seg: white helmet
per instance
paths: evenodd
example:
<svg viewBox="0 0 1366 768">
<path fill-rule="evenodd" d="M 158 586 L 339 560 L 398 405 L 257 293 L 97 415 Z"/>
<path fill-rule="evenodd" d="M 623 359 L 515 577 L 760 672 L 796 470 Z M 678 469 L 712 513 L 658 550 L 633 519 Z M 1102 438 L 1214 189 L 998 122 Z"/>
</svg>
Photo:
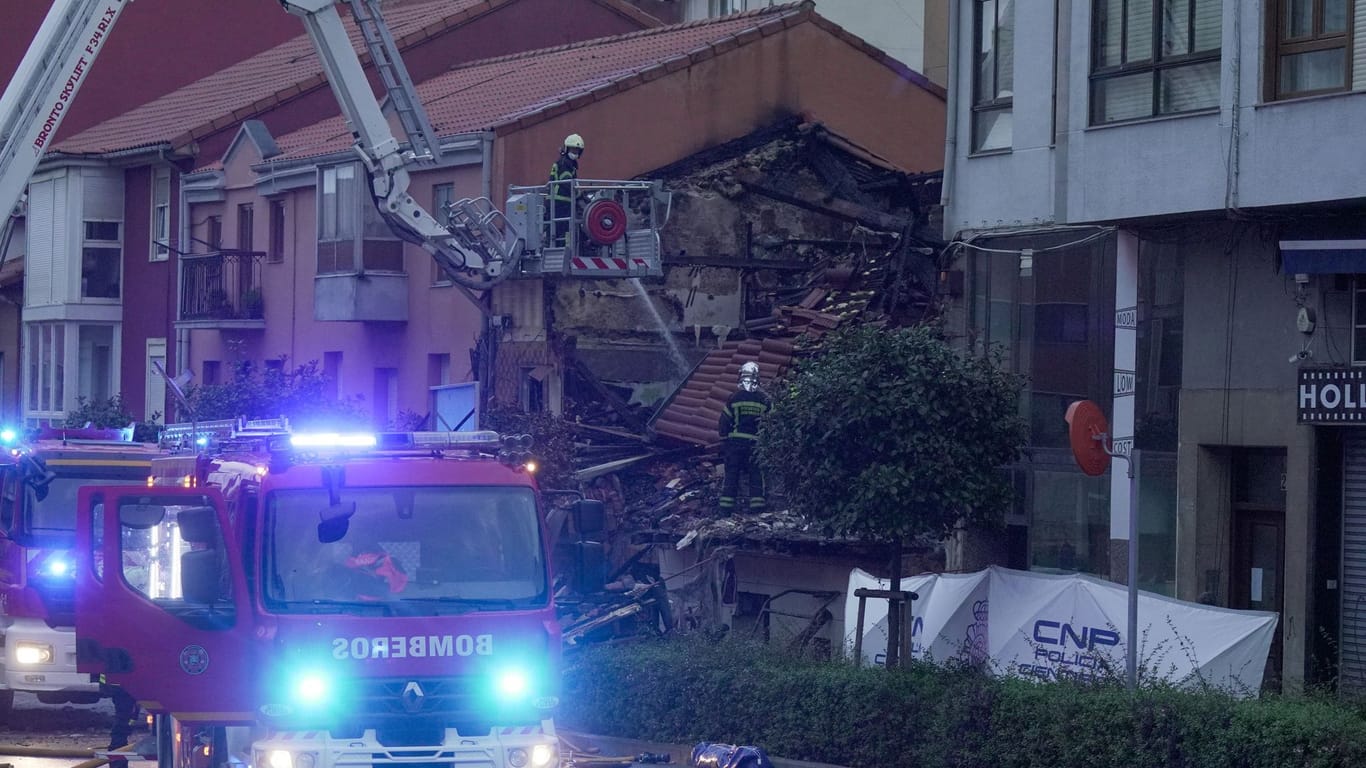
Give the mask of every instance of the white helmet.
<svg viewBox="0 0 1366 768">
<path fill-rule="evenodd" d="M 760 376 L 760 370 L 758 364 L 751 361 L 743 364 L 740 369 L 739 378 L 740 387 L 747 392 L 752 392 L 758 389 Z"/>
<path fill-rule="evenodd" d="M 581 153 L 584 151 L 584 142 L 582 138 L 579 134 L 571 134 L 564 139 L 564 148 L 567 150 L 576 150 Z"/>
</svg>

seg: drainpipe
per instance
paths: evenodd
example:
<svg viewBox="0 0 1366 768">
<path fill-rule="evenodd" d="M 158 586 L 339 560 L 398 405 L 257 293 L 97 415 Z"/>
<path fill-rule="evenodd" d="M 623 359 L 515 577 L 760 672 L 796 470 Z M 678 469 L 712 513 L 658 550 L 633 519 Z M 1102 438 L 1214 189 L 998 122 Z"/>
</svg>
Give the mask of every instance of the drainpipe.
<svg viewBox="0 0 1366 768">
<path fill-rule="evenodd" d="M 189 359 L 190 341 L 189 330 L 175 324 L 180 318 L 179 299 L 181 295 L 183 276 L 183 263 L 178 252 L 181 244 L 188 246 L 192 244 L 188 206 L 183 183 L 178 185 L 179 191 L 177 205 L 179 220 L 177 247 L 175 254 L 176 264 L 175 278 L 176 288 L 174 296 L 175 306 L 173 310 L 173 327 L 175 331 L 175 364 L 172 369 L 178 373 L 189 369 Z M 178 418 L 187 418 L 188 414 L 178 414 Z M 170 419 L 164 417 L 163 421 L 170 423 Z"/>
<path fill-rule="evenodd" d="M 944 172 L 941 188 L 941 205 L 947 213 L 952 199 L 955 166 L 956 168 L 958 111 L 960 102 L 959 93 L 959 50 L 960 0 L 950 0 L 948 22 L 947 77 L 947 105 Z"/>
</svg>

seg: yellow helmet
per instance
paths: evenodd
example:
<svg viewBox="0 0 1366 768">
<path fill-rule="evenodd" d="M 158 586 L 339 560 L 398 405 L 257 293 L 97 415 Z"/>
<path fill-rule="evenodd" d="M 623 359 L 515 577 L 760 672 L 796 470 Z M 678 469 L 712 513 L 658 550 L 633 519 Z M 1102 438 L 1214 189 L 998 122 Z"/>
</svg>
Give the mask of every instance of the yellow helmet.
<svg viewBox="0 0 1366 768">
<path fill-rule="evenodd" d="M 582 138 L 579 134 L 571 134 L 564 139 L 564 147 L 567 149 L 578 149 L 581 153 L 584 149 L 584 142 Z"/>
</svg>

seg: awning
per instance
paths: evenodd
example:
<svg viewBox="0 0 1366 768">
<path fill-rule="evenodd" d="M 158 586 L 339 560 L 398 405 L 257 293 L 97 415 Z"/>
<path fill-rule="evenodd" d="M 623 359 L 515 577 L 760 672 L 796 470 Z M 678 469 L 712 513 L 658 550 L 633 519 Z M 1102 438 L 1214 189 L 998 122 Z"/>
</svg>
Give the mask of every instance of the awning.
<svg viewBox="0 0 1366 768">
<path fill-rule="evenodd" d="M 1283 274 L 1345 274 L 1366 273 L 1366 240 L 1284 240 L 1279 243 Z"/>
</svg>

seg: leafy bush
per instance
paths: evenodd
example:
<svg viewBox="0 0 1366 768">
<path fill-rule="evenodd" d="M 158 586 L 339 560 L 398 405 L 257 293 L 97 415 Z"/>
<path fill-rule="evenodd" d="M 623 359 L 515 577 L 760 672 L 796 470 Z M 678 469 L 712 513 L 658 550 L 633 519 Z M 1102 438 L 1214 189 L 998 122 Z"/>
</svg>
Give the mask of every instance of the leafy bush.
<svg viewBox="0 0 1366 768">
<path fill-rule="evenodd" d="M 1193 693 L 1152 685 L 1132 694 L 1119 685 L 1044 684 L 990 676 L 973 669 L 948 669 L 918 663 L 887 670 L 789 657 L 767 648 L 733 641 L 714 643 L 693 636 L 625 645 L 590 646 L 574 656 L 566 672 L 561 721 L 570 728 L 628 738 L 687 744 L 703 741 L 759 745 L 775 756 L 854 766 L 912 765 L 921 768 L 1000 766 L 1007 768 L 1091 768 L 1095 766 L 1233 768 L 1335 768 L 1366 764 L 1366 720 L 1356 711 L 1324 701 L 1274 697 L 1261 700 L 1239 700 L 1215 693 Z"/>
<path fill-rule="evenodd" d="M 125 428 L 130 424 L 134 424 L 133 440 L 140 442 L 154 442 L 158 439 L 160 427 L 156 422 L 161 413 L 154 413 L 152 421 L 138 421 L 123 404 L 121 393 L 110 398 L 98 399 L 90 399 L 83 395 L 77 397 L 77 407 L 67 414 L 63 427 L 82 427 L 88 424 L 96 428 Z"/>
<path fill-rule="evenodd" d="M 368 415 L 356 400 L 337 400 L 330 395 L 332 384 L 315 360 L 291 369 L 259 368 L 247 360 L 236 365 L 233 380 L 220 384 L 194 386 L 187 394 L 196 418 L 203 421 L 245 417 L 249 419 L 287 417 L 295 429 L 365 427 Z"/>
</svg>

